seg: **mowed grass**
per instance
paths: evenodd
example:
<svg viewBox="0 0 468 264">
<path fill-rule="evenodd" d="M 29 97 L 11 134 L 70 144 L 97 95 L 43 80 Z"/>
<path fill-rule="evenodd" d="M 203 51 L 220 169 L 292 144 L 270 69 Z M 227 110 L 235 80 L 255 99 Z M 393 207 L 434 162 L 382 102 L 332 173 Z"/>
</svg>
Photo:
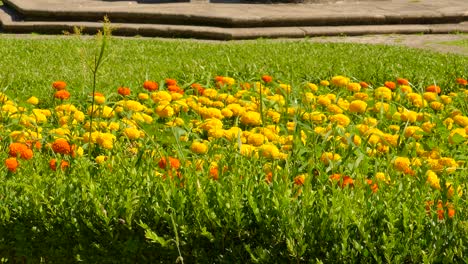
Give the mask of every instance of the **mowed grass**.
<svg viewBox="0 0 468 264">
<path fill-rule="evenodd" d="M 335 43 L 323 44 L 311 43 L 307 41 L 278 41 L 262 40 L 239 42 L 203 42 L 187 40 L 169 40 L 126 38 L 113 38 L 108 48 L 106 61 L 99 72 L 97 90 L 104 92 L 113 91 L 122 84 L 131 88 L 140 88 L 143 81 L 148 79 L 161 81 L 165 78 L 176 78 L 182 86 L 190 85 L 193 81 L 210 83 L 216 75 L 232 77 L 240 81 L 248 81 L 255 80 L 263 74 L 271 74 L 276 78 L 290 84 L 307 81 L 315 82 L 339 74 L 381 85 L 385 81 L 402 77 L 422 86 L 436 83 L 445 89 L 450 89 L 454 84 L 454 79 L 467 74 L 468 57 L 440 54 L 406 48 L 381 45 L 339 44 Z M 9 94 L 22 99 L 31 95 L 41 96 L 50 92 L 52 81 L 63 80 L 67 82 L 74 96 L 88 93 L 93 80 L 87 65 L 92 59 L 91 50 L 97 46 L 92 38 L 78 37 L 32 37 L 16 38 L 4 35 L 0 40 L 0 69 L 0 88 Z"/>
</svg>

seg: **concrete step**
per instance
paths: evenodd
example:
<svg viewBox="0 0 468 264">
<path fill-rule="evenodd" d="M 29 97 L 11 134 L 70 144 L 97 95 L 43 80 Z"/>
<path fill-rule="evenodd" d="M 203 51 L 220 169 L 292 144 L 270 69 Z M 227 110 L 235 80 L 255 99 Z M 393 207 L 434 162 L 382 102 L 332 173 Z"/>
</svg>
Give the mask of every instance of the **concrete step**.
<svg viewBox="0 0 468 264">
<path fill-rule="evenodd" d="M 112 23 L 113 31 L 113 35 L 130 36 L 169 37 L 191 38 L 221 40 L 232 40 L 266 38 L 298 38 L 320 36 L 336 36 L 345 35 L 349 36 L 375 34 L 414 34 L 419 33 L 430 34 L 434 33 L 438 34 L 459 32 L 460 33 L 468 33 L 468 22 L 460 22 L 462 23 L 444 24 L 429 24 L 425 25 L 417 24 L 387 25 L 334 26 L 286 27 L 227 28 L 222 27 L 210 26 L 177 25 L 155 24 L 121 23 Z M 11 33 L 28 33 L 32 32 L 44 34 L 62 34 L 65 32 L 73 32 L 74 28 L 82 28 L 83 33 L 95 34 L 98 30 L 102 28 L 102 23 L 98 22 L 78 21 L 27 21 L 17 20 L 21 15 L 3 5 L 0 9 L 0 19 L 4 32 Z"/>
<path fill-rule="evenodd" d="M 416 24 L 435 24 L 450 23 L 455 24 L 468 20 L 468 8 L 451 7 L 449 1 L 456 5 L 461 0 L 444 0 L 447 6 L 434 4 L 426 5 L 417 2 L 410 4 L 405 8 L 403 0 L 390 1 L 363 1 L 354 3 L 330 4 L 273 4 L 269 5 L 253 4 L 214 4 L 174 3 L 148 4 L 132 1 L 120 1 L 114 2 L 90 0 L 3 0 L 4 4 L 16 10 L 25 21 L 83 21 L 94 22 L 102 20 L 105 15 L 113 22 L 126 23 L 206 26 L 246 28 L 251 27 L 289 27 L 312 26 L 369 25 Z"/>
</svg>

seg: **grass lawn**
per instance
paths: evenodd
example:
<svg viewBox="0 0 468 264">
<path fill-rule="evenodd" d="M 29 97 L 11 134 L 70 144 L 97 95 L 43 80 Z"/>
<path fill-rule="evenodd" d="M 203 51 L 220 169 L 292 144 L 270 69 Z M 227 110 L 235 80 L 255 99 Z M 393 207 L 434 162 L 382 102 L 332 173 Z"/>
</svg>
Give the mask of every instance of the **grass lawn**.
<svg viewBox="0 0 468 264">
<path fill-rule="evenodd" d="M 0 262 L 99 263 L 252 263 L 446 263 L 460 263 L 468 256 L 468 211 L 466 182 L 468 143 L 467 57 L 379 45 L 337 44 L 314 44 L 307 41 L 282 41 L 204 42 L 200 41 L 112 38 L 107 46 L 100 46 L 93 38 L 32 36 L 20 37 L 0 35 L 0 47 L 0 172 Z M 105 47 L 102 65 L 98 70 L 94 95 L 91 68 L 99 47 Z"/>
<path fill-rule="evenodd" d="M 140 87 L 142 81 L 147 79 L 162 80 L 166 78 L 176 78 L 183 86 L 195 81 L 207 84 L 217 75 L 230 76 L 241 81 L 250 81 L 266 73 L 274 73 L 276 78 L 292 84 L 309 81 L 315 82 L 339 74 L 378 84 L 399 77 L 406 78 L 419 85 L 437 84 L 448 89 L 452 86 L 454 78 L 466 74 L 468 58 L 454 55 L 445 55 L 399 47 L 391 47 L 382 45 L 334 44 L 315 44 L 304 41 L 271 41 L 265 40 L 238 42 L 207 43 L 187 40 L 176 41 L 114 38 L 108 50 L 109 55 L 99 74 L 98 90 L 105 92 L 113 90 L 121 84 L 133 88 Z M 41 95 L 50 88 L 50 82 L 54 80 L 65 80 L 74 91 L 82 92 L 91 86 L 91 78 L 82 51 L 93 48 L 93 40 L 84 40 L 72 37 L 61 37 L 46 39 L 0 37 L 0 45 L 6 48 L 0 49 L 0 84 L 19 97 L 32 94 Z"/>
</svg>

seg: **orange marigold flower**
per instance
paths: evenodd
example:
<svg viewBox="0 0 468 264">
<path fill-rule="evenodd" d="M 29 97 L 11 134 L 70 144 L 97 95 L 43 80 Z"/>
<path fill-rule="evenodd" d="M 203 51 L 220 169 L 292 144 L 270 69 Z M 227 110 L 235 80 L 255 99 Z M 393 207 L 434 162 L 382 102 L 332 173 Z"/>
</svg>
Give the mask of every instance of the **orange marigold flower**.
<svg viewBox="0 0 468 264">
<path fill-rule="evenodd" d="M 177 85 L 177 81 L 174 79 L 166 78 L 165 80 L 165 84 L 168 86 L 170 86 Z"/>
<path fill-rule="evenodd" d="M 439 94 L 441 93 L 441 88 L 439 86 L 435 85 L 431 85 L 427 87 L 426 88 L 426 92 L 433 92 Z"/>
<path fill-rule="evenodd" d="M 66 139 L 62 138 L 57 138 L 52 144 L 52 148 L 55 153 L 58 153 L 66 155 L 72 153 L 72 148 Z"/>
<path fill-rule="evenodd" d="M 123 96 L 127 96 L 130 95 L 131 91 L 128 87 L 119 87 L 117 90 L 119 94 Z"/>
<path fill-rule="evenodd" d="M 66 88 L 67 84 L 63 81 L 54 81 L 52 85 L 54 89 L 59 90 L 64 90 Z"/>
<path fill-rule="evenodd" d="M 171 169 L 171 168 L 176 170 L 180 168 L 181 164 L 180 162 L 177 158 L 169 157 L 168 156 L 169 162 L 169 169 Z M 159 162 L 158 164 L 161 169 L 166 169 L 168 164 L 167 165 L 167 161 L 166 157 L 162 157 Z"/>
<path fill-rule="evenodd" d="M 213 167 L 211 168 L 210 168 L 209 172 L 210 178 L 211 176 L 214 180 L 218 180 L 219 178 L 219 174 L 218 167 Z"/>
<path fill-rule="evenodd" d="M 202 95 L 205 89 L 203 88 L 201 84 L 195 83 L 194 82 L 191 86 L 191 88 L 192 88 L 199 94 L 197 95 Z"/>
<path fill-rule="evenodd" d="M 394 90 L 396 88 L 396 84 L 395 83 L 390 81 L 386 81 L 384 84 L 384 86 L 392 90 Z"/>
<path fill-rule="evenodd" d="M 49 163 L 49 167 L 54 171 L 56 171 L 57 167 L 56 168 L 57 163 L 56 159 L 51 159 Z M 60 168 L 62 171 L 69 167 L 69 163 L 66 161 L 62 160 L 60 164 Z"/>
<path fill-rule="evenodd" d="M 359 82 L 359 84 L 360 84 L 362 88 L 368 88 L 369 86 L 369 84 L 363 81 Z"/>
<path fill-rule="evenodd" d="M 272 183 L 273 179 L 273 174 L 271 171 L 269 172 L 265 175 L 265 180 L 268 184 Z"/>
<path fill-rule="evenodd" d="M 370 187 L 373 193 L 376 193 L 378 190 L 378 184 L 376 183 L 372 183 L 374 182 L 370 179 L 367 179 L 366 181 L 367 183 Z"/>
<path fill-rule="evenodd" d="M 272 76 L 267 75 L 263 75 L 262 78 L 263 81 L 267 83 L 270 83 L 272 80 L 273 79 Z"/>
<path fill-rule="evenodd" d="M 10 172 L 15 172 L 18 167 L 19 167 L 19 163 L 15 157 L 10 157 L 5 160 L 5 165 Z"/>
<path fill-rule="evenodd" d="M 296 176 L 294 179 L 294 183 L 297 185 L 302 186 L 305 182 L 305 176 L 303 173 L 302 175 Z"/>
<path fill-rule="evenodd" d="M 27 140 L 25 143 L 26 145 L 29 149 L 33 149 L 33 147 L 37 149 L 38 150 L 40 150 L 42 147 L 42 145 L 40 141 Z"/>
<path fill-rule="evenodd" d="M 179 93 L 183 94 L 184 93 L 182 89 L 179 86 L 175 85 L 169 85 L 168 87 L 168 91 L 170 91 L 172 93 Z"/>
<path fill-rule="evenodd" d="M 32 158 L 33 157 L 33 153 L 32 150 L 27 147 L 28 146 L 22 143 L 11 143 L 9 147 L 9 156 L 12 157 L 19 157 L 23 159 L 28 160 Z"/>
<path fill-rule="evenodd" d="M 458 84 L 466 86 L 467 84 L 468 86 L 468 80 L 466 79 L 461 78 L 457 78 L 456 81 Z"/>
<path fill-rule="evenodd" d="M 156 82 L 152 81 L 145 81 L 143 84 L 143 88 L 149 91 L 154 91 L 158 89 L 158 84 Z"/>
<path fill-rule="evenodd" d="M 409 81 L 407 79 L 401 78 L 397 78 L 397 83 L 400 85 L 409 85 Z"/>
<path fill-rule="evenodd" d="M 332 175 L 331 174 L 330 179 L 333 181 L 338 182 L 338 185 L 342 188 L 344 188 L 348 186 L 350 187 L 354 187 L 354 180 L 349 176 L 344 176 L 340 174 L 336 173 Z"/>
<path fill-rule="evenodd" d="M 249 90 L 251 87 L 252 86 L 248 83 L 243 83 L 239 86 L 241 86 L 242 90 Z"/>
<path fill-rule="evenodd" d="M 65 100 L 70 98 L 70 93 L 68 91 L 64 90 L 57 90 L 59 91 L 55 92 L 54 97 L 61 100 Z"/>
</svg>

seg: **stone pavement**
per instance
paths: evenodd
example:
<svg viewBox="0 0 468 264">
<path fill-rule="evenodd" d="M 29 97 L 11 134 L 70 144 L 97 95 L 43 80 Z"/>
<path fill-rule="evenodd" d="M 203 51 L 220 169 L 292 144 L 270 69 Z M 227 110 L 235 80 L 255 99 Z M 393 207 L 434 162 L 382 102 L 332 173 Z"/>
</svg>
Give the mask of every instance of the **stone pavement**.
<svg viewBox="0 0 468 264">
<path fill-rule="evenodd" d="M 386 0 L 346 1 L 326 3 L 279 4 L 214 3 L 197 1 L 191 2 L 157 3 L 151 1 L 52 0 L 3 0 L 4 5 L 0 7 L 0 18 L 2 32 L 19 33 L 35 32 L 40 33 L 55 33 L 60 34 L 64 31 L 72 31 L 74 27 L 84 27 L 85 32 L 94 33 L 102 26 L 101 22 L 104 16 L 108 16 L 115 28 L 113 34 L 117 35 L 136 36 L 180 37 L 222 40 L 268 38 L 298 38 L 318 36 L 362 35 L 375 34 L 411 34 L 420 33 L 429 34 L 468 33 L 468 0 Z"/>
</svg>

